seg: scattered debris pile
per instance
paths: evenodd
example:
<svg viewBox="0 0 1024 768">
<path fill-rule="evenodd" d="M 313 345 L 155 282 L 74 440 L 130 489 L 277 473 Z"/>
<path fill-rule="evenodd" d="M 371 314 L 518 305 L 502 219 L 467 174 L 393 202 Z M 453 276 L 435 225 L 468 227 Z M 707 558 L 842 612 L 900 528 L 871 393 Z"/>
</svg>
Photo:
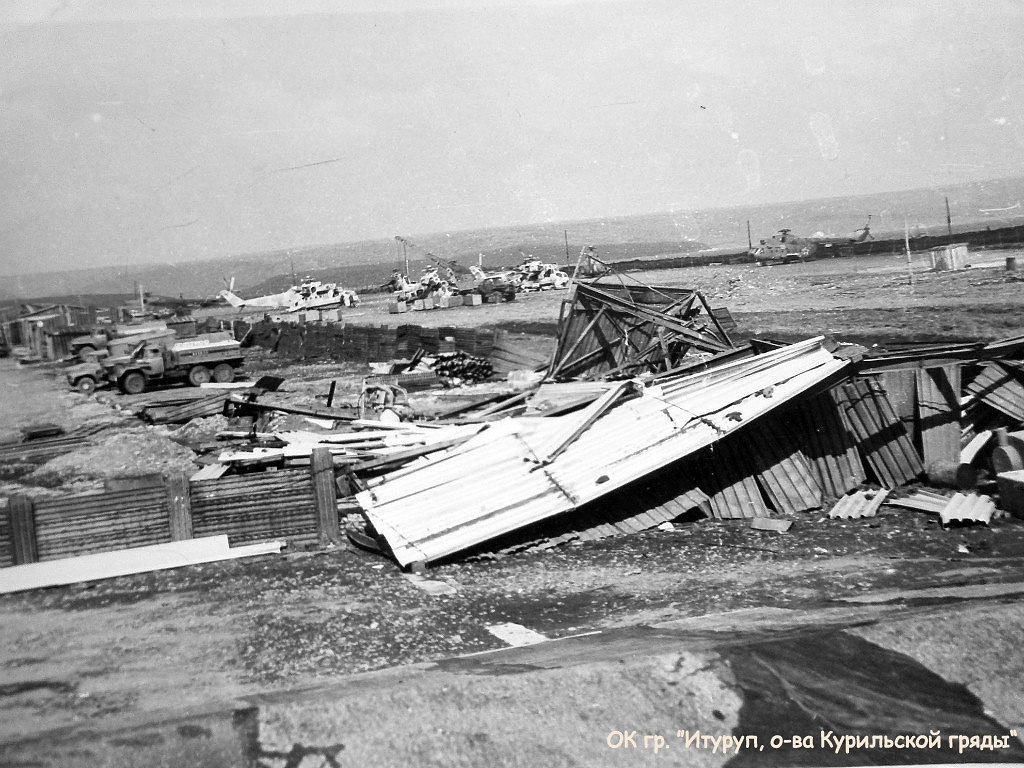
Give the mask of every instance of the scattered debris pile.
<svg viewBox="0 0 1024 768">
<path fill-rule="evenodd" d="M 824 509 L 835 519 L 873 517 L 884 503 L 936 513 L 943 524 L 988 524 L 996 513 L 997 474 L 1004 496 L 1003 509 L 1016 510 L 1012 472 L 1024 469 L 1024 431 L 1016 434 L 1024 419 L 1024 336 L 988 344 L 919 347 L 868 355 L 817 338 L 787 346 L 759 343 L 738 347 L 723 342 L 716 355 L 652 375 L 650 371 L 678 358 L 657 343 L 627 345 L 642 356 L 612 357 L 624 344 L 610 347 L 595 337 L 591 368 L 580 363 L 584 340 L 608 313 L 599 305 L 589 305 L 590 318 L 571 342 L 564 323 L 550 373 L 573 369 L 602 381 L 546 382 L 532 392 L 508 396 L 477 411 L 463 409 L 459 420 L 485 427 L 459 445 L 422 456 L 400 470 L 363 477 L 366 486 L 355 496 L 378 542 L 403 566 L 432 562 L 483 549 L 500 552 L 610 536 L 654 527 L 684 515 L 761 521 L 761 529 L 785 530 L 786 524 L 763 525 L 764 520 Z M 656 339 L 663 318 L 650 315 L 646 338 Z M 957 490 L 956 494 L 920 491 L 921 482 Z M 647 369 L 645 376 L 618 381 L 625 370 Z"/>
<path fill-rule="evenodd" d="M 765 339 L 735 344 L 728 310 L 711 308 L 698 291 L 587 282 L 575 284 L 564 302 L 555 346 L 540 353 L 495 334 L 492 350 L 507 342 L 503 363 L 525 362 L 516 392 L 503 389 L 426 418 L 411 404 L 407 393 L 483 381 L 501 367 L 458 347 L 458 333 L 436 335 L 431 349 L 416 347 L 410 359 L 376 364 L 355 404 L 334 404 L 334 383 L 321 406 L 275 391 L 284 379 L 271 377 L 233 389 L 170 390 L 117 399 L 153 424 L 185 424 L 204 418 L 206 429 L 180 430 L 178 438 L 199 455 L 200 472 L 155 492 L 151 541 L 232 532 L 232 543 L 272 535 L 334 543 L 340 510 L 364 521 L 366 533 L 352 540 L 390 554 L 402 567 L 415 567 L 473 553 L 504 553 L 622 535 L 701 517 L 741 521 L 759 530 L 786 533 L 801 514 L 823 511 L 837 521 L 875 517 L 884 505 L 935 514 L 943 525 L 989 523 L 1008 511 L 1024 518 L 1024 337 L 977 344 L 913 345 L 873 352 L 818 337 L 787 345 Z M 11 454 L 71 450 L 87 435 L 55 436 L 1 449 Z M 34 541 L 29 506 L 19 501 L 18 526 L 12 516 L 4 529 Z"/>
</svg>

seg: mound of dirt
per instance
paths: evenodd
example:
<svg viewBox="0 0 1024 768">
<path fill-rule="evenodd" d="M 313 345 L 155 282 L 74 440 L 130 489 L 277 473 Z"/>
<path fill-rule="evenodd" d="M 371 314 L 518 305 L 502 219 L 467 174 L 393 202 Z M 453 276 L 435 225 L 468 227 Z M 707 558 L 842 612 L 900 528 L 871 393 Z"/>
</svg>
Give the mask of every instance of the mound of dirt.
<svg viewBox="0 0 1024 768">
<path fill-rule="evenodd" d="M 195 469 L 193 452 L 171 440 L 164 429 L 151 427 L 138 428 L 101 433 L 79 450 L 54 458 L 33 472 L 28 478 L 31 482 L 46 485 L 61 485 L 81 479 L 96 479 L 179 470 L 188 472 Z"/>
</svg>

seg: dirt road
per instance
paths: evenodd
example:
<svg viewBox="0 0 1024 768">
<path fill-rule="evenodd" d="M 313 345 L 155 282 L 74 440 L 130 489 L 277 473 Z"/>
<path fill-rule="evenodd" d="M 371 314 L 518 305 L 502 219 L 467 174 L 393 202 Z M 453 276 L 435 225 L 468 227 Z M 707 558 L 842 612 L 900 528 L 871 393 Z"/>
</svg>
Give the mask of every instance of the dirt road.
<svg viewBox="0 0 1024 768">
<path fill-rule="evenodd" d="M 1024 608 L 1018 598 L 1024 582 L 985 594 L 952 591 L 949 605 L 928 607 L 909 591 L 881 605 L 827 604 L 785 609 L 749 609 L 574 635 L 564 639 L 358 675 L 309 688 L 180 706 L 113 726 L 91 724 L 0 745 L 0 756 L 7 765 L 376 766 L 614 766 L 652 760 L 671 765 L 851 765 L 926 762 L 1019 762 L 1024 756 L 1024 707 L 1018 695 L 1024 660 L 1019 644 L 1001 641 L 1024 630 Z"/>
</svg>

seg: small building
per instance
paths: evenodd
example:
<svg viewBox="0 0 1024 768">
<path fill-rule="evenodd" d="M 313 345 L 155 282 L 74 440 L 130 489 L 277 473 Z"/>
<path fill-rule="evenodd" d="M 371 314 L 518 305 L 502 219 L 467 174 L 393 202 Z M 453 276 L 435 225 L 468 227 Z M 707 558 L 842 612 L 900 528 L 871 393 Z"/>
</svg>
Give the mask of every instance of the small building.
<svg viewBox="0 0 1024 768">
<path fill-rule="evenodd" d="M 67 353 L 67 338 L 81 333 L 91 325 L 92 316 L 88 308 L 74 305 L 55 304 L 41 307 L 25 304 L 20 314 L 4 321 L 4 335 L 12 347 L 20 346 L 24 349 L 22 356 L 27 359 L 44 360 L 58 360 Z"/>
<path fill-rule="evenodd" d="M 962 269 L 969 265 L 968 243 L 957 243 L 931 248 L 930 252 L 932 269 L 936 271 L 946 271 Z"/>
</svg>

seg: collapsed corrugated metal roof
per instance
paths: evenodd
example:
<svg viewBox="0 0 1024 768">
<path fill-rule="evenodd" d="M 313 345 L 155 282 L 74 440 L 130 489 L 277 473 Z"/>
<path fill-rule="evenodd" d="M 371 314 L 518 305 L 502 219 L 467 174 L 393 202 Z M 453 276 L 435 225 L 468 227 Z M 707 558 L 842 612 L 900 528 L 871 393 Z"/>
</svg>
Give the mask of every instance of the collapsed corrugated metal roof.
<svg viewBox="0 0 1024 768">
<path fill-rule="evenodd" d="M 646 388 L 633 381 L 614 387 L 579 413 L 547 418 L 510 418 L 494 424 L 459 447 L 374 481 L 356 497 L 366 516 L 403 566 L 418 561 L 433 561 L 577 507 L 638 480 L 673 461 L 696 452 L 835 375 L 848 364 L 828 353 L 819 337 L 750 358 L 722 365 L 696 374 L 665 378 Z"/>
</svg>

